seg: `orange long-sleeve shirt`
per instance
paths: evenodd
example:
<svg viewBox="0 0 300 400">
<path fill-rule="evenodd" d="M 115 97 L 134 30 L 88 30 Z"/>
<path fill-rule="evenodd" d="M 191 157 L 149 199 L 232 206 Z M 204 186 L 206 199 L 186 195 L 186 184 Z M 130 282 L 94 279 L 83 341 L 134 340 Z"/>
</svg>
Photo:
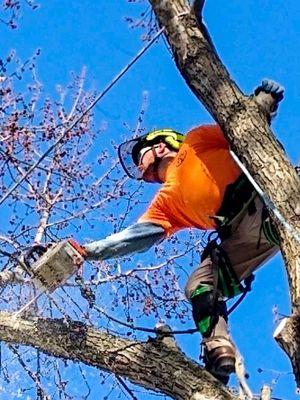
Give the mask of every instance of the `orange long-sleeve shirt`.
<svg viewBox="0 0 300 400">
<path fill-rule="evenodd" d="M 177 155 L 168 167 L 166 174 L 166 181 L 156 195 L 147 210 L 141 217 L 138 222 L 151 222 L 162 226 L 168 236 L 181 229 L 192 227 L 207 230 L 215 228 L 215 222 L 212 217 L 216 215 L 222 203 L 226 186 L 236 180 L 241 173 L 239 168 L 229 153 L 229 145 L 218 125 L 206 125 L 195 128 L 188 133 Z"/>
</svg>

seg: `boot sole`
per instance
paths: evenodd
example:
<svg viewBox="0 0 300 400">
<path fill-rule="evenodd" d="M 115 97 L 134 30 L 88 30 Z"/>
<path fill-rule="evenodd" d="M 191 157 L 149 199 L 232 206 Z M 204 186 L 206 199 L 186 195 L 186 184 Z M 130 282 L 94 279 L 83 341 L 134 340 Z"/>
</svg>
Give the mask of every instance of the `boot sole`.
<svg viewBox="0 0 300 400">
<path fill-rule="evenodd" d="M 214 367 L 215 372 L 219 375 L 228 375 L 235 372 L 235 360 L 231 357 L 221 357 L 223 358 L 219 358 L 219 359 L 216 364 L 217 364 L 215 368 Z"/>
</svg>

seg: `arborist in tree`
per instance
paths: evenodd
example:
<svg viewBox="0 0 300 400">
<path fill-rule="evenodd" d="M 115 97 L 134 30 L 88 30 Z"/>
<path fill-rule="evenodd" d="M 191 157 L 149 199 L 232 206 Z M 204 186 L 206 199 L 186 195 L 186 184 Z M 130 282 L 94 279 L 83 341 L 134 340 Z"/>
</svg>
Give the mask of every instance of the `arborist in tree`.
<svg viewBox="0 0 300 400">
<path fill-rule="evenodd" d="M 144 251 L 185 227 L 217 232 L 219 240 L 211 240 L 203 252 L 201 263 L 190 276 L 186 285 L 185 292 L 192 306 L 194 322 L 203 336 L 203 355 L 206 368 L 216 377 L 226 384 L 231 373 L 235 371 L 235 347 L 229 335 L 226 300 L 249 290 L 251 274 L 278 251 L 278 237 L 263 203 L 230 154 L 229 144 L 218 125 L 203 125 L 193 129 L 185 136 L 171 129 L 156 130 L 120 145 L 119 150 L 120 161 L 126 172 L 131 178 L 163 184 L 147 210 L 135 224 L 120 232 L 99 241 L 84 245 L 87 259 L 103 260 L 131 253 Z M 264 92 L 272 95 L 275 103 L 274 110 L 283 97 L 283 88 L 274 82 L 266 80 L 255 90 L 255 95 Z"/>
</svg>

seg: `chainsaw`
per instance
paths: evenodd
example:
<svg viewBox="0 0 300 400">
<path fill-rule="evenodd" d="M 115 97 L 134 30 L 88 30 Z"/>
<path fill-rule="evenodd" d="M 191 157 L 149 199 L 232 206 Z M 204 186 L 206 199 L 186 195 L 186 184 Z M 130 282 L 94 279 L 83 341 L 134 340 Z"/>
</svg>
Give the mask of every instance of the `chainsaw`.
<svg viewBox="0 0 300 400">
<path fill-rule="evenodd" d="M 25 272 L 30 275 L 33 282 L 39 293 L 24 306 L 15 315 L 19 315 L 25 311 L 34 301 L 44 293 L 50 294 L 60 287 L 73 275 L 81 268 L 85 258 L 85 251 L 77 242 L 72 239 L 70 239 L 48 246 L 38 244 L 31 247 L 24 256 L 22 264 Z"/>
</svg>

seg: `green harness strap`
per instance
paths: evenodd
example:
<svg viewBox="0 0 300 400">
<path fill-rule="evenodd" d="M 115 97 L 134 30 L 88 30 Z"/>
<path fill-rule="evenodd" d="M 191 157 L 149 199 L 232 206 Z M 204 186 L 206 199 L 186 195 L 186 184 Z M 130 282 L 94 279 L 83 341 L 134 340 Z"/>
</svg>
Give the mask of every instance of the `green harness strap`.
<svg viewBox="0 0 300 400">
<path fill-rule="evenodd" d="M 244 292 L 244 287 L 239 281 L 234 270 L 233 269 L 229 258 L 227 254 L 221 247 L 218 243 L 216 239 L 209 242 L 202 254 L 201 261 L 205 259 L 209 256 L 213 264 L 214 284 L 215 289 L 219 291 L 223 296 L 229 299 L 234 297 Z"/>
<path fill-rule="evenodd" d="M 234 183 L 227 186 L 221 208 L 218 213 L 214 218 L 216 221 L 218 226 L 217 231 L 221 239 L 224 239 L 230 236 L 232 226 L 241 219 L 243 215 L 247 210 L 250 212 L 253 201 L 258 194 L 257 193 L 248 179 L 245 174 L 241 174 L 237 180 Z M 279 236 L 275 227 L 265 206 L 264 206 L 262 214 L 262 225 L 261 229 L 269 243 L 276 246 L 279 246 Z"/>
<path fill-rule="evenodd" d="M 266 208 L 263 209 L 262 218 L 262 226 L 261 228 L 264 234 L 264 235 L 271 245 L 279 246 L 280 242 L 279 236 L 277 231 L 272 220 L 271 219 L 268 212 Z"/>
</svg>

